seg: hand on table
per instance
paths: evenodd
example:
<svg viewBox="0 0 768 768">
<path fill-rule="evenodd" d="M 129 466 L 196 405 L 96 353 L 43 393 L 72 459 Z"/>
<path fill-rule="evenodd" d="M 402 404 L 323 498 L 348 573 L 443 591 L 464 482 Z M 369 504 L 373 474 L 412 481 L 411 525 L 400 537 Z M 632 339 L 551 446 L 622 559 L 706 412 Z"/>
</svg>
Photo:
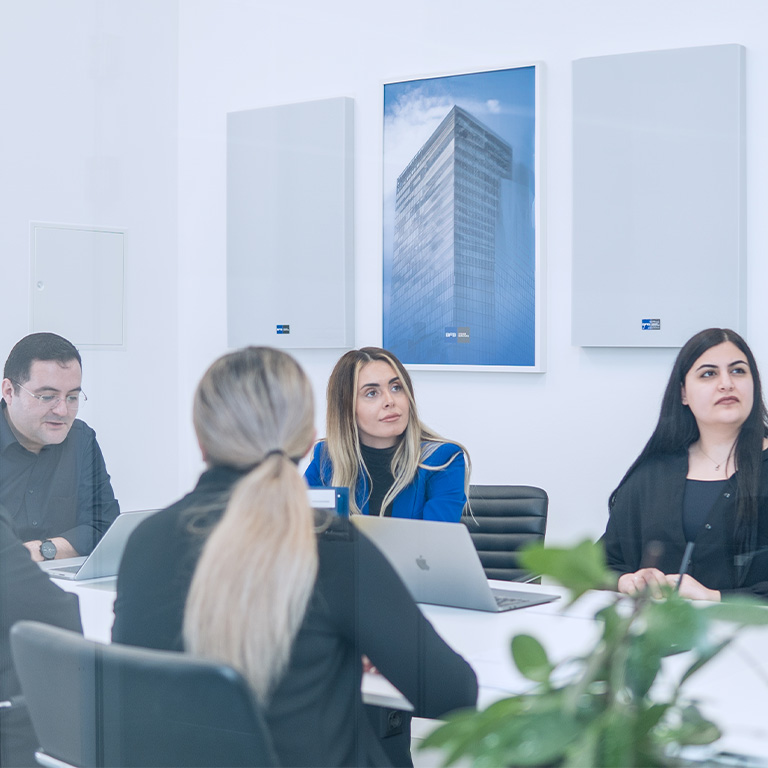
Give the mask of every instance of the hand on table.
<svg viewBox="0 0 768 768">
<path fill-rule="evenodd" d="M 721 602 L 721 595 L 720 591 L 707 588 L 691 576 L 687 574 L 682 577 L 678 592 L 683 597 L 694 600 L 704 600 L 716 602 Z M 669 574 L 666 577 L 668 585 L 674 588 L 680 579 L 679 574 Z"/>
<path fill-rule="evenodd" d="M 662 596 L 661 587 L 666 586 L 675 588 L 680 580 L 679 574 L 664 574 L 656 568 L 645 568 L 632 573 L 623 574 L 618 581 L 618 588 L 619 592 L 630 595 L 635 595 L 649 588 L 652 595 L 657 598 Z M 707 588 L 691 576 L 686 574 L 682 579 L 679 590 L 680 597 L 695 600 L 705 600 L 718 602 L 722 599 L 719 591 Z"/>
<path fill-rule="evenodd" d="M 661 587 L 668 584 L 667 577 L 659 569 L 653 568 L 644 568 L 632 573 L 623 574 L 618 581 L 618 591 L 625 594 L 634 595 L 647 589 L 651 589 L 651 594 L 655 597 L 661 597 Z"/>
</svg>

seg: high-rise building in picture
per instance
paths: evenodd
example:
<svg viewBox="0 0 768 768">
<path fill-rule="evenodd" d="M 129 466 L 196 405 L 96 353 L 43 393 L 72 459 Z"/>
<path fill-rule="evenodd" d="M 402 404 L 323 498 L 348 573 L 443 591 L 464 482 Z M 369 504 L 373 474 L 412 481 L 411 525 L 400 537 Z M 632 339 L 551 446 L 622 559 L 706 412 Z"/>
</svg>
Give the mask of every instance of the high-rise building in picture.
<svg viewBox="0 0 768 768">
<path fill-rule="evenodd" d="M 397 179 L 389 303 L 384 329 L 384 345 L 407 363 L 532 366 L 535 362 L 535 281 L 534 194 L 531 172 L 513 163 L 513 147 L 461 108 L 455 105 Z"/>
</svg>

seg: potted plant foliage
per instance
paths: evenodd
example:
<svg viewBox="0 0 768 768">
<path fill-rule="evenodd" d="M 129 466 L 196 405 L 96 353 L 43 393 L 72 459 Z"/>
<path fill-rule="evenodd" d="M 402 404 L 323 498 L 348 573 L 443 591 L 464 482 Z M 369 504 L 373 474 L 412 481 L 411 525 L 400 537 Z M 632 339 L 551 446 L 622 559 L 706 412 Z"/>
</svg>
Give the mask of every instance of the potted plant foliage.
<svg viewBox="0 0 768 768">
<path fill-rule="evenodd" d="M 532 683 L 529 691 L 499 700 L 483 711 L 458 712 L 424 740 L 422 747 L 443 750 L 445 766 L 464 758 L 476 766 L 667 766 L 679 764 L 680 747 L 713 743 L 721 734 L 716 725 L 705 718 L 693 703 L 686 703 L 679 694 L 681 684 L 727 646 L 742 626 L 768 624 L 768 607 L 746 600 L 713 604 L 694 604 L 668 589 L 659 600 L 646 592 L 632 598 L 618 595 L 594 615 L 602 630 L 596 644 L 585 656 L 553 664 L 539 640 L 523 633 L 511 638 L 512 659 L 520 672 Z M 569 606 L 588 590 L 615 588 L 616 577 L 605 566 L 601 545 L 585 542 L 572 549 L 534 547 L 521 554 L 526 569 L 552 578 L 570 590 Z M 688 651 L 686 668 L 677 680 L 651 691 L 665 657 Z"/>
</svg>

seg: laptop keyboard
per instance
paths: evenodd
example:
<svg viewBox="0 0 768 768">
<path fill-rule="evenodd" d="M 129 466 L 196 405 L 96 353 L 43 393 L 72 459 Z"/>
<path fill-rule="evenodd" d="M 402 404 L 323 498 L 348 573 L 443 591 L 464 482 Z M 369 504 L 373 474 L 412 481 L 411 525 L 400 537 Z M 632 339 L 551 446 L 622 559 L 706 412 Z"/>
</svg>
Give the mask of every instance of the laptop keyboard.
<svg viewBox="0 0 768 768">
<path fill-rule="evenodd" d="M 54 568 L 57 572 L 76 573 L 80 570 L 81 566 L 82 565 L 77 565 L 73 566 L 66 566 Z"/>
<path fill-rule="evenodd" d="M 518 607 L 529 605 L 530 601 L 522 598 L 505 596 L 494 592 L 494 597 L 497 604 L 500 608 L 511 609 Z"/>
</svg>

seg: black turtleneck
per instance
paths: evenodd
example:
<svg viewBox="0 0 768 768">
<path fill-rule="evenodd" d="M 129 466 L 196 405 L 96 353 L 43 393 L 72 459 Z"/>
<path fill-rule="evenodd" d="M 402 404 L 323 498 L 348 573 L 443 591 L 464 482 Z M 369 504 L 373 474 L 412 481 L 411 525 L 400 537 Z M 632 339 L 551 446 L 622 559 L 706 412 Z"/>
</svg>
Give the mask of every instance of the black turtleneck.
<svg viewBox="0 0 768 768">
<path fill-rule="evenodd" d="M 367 470 L 371 479 L 371 489 L 368 514 L 376 516 L 380 515 L 381 504 L 385 496 L 394 483 L 394 479 L 391 469 L 391 462 L 397 446 L 381 449 L 371 447 L 360 444 L 361 452 Z M 384 511 L 384 516 L 391 516 L 391 502 Z"/>
</svg>

